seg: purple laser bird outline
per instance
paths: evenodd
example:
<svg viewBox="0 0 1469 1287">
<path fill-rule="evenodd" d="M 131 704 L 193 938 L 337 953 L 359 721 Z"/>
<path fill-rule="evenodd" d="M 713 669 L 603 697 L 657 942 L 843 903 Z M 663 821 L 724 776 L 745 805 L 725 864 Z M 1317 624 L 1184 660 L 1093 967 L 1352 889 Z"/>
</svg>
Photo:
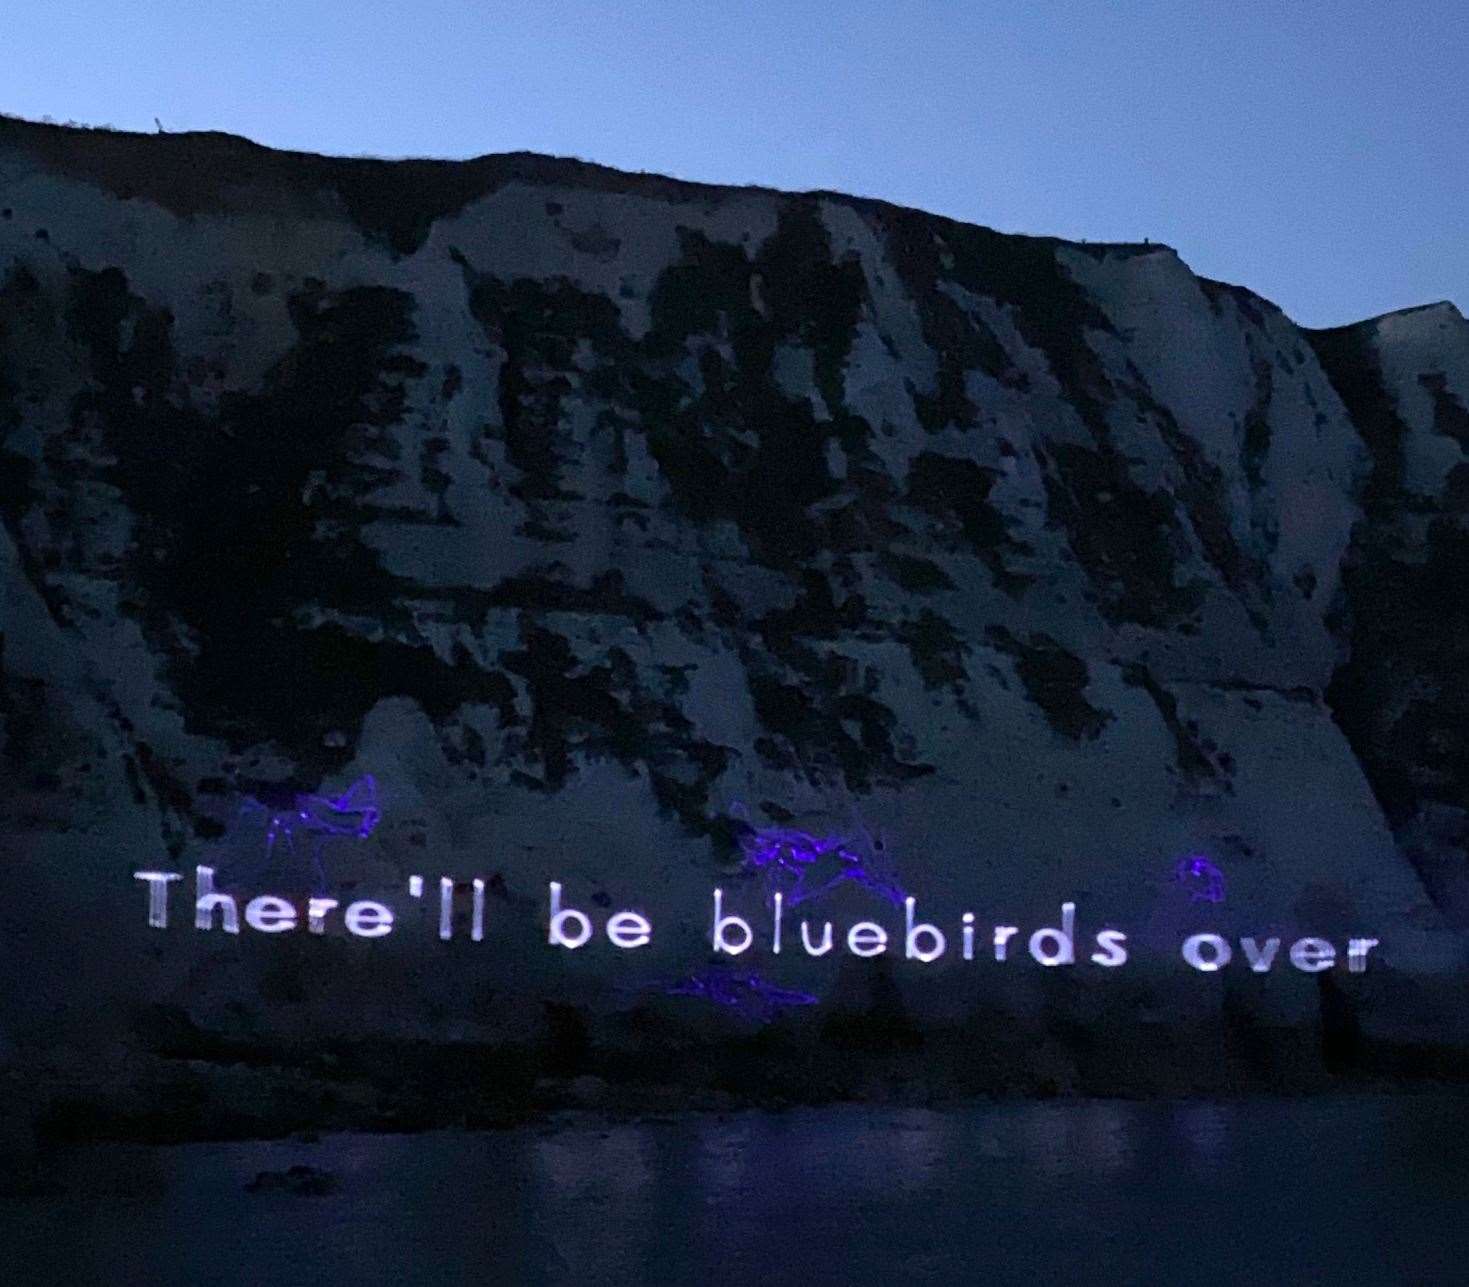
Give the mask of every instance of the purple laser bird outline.
<svg viewBox="0 0 1469 1287">
<path fill-rule="evenodd" d="M 755 827 L 735 813 L 746 826 L 739 839 L 746 867 L 764 874 L 768 900 L 779 892 L 787 905 L 793 907 L 826 894 L 843 882 L 851 880 L 897 906 L 907 897 L 897 882 L 874 870 L 872 858 L 864 854 L 848 840 L 835 836 L 819 836 L 791 827 Z M 868 849 L 875 850 L 881 846 L 869 839 Z"/>
<path fill-rule="evenodd" d="M 267 816 L 266 849 L 268 862 L 278 840 L 282 840 L 294 856 L 297 835 L 309 836 L 310 850 L 319 886 L 325 888 L 325 875 L 321 860 L 321 853 L 326 841 L 333 837 L 364 839 L 371 835 L 381 818 L 375 778 L 369 773 L 356 780 L 336 797 L 291 792 L 283 805 L 273 800 L 251 796 L 241 808 L 241 813 L 261 811 Z"/>
<path fill-rule="evenodd" d="M 780 988 L 753 972 L 709 967 L 663 988 L 666 995 L 698 997 L 767 1021 L 774 1019 L 783 1009 L 819 1003 L 816 996 L 799 990 Z"/>
<path fill-rule="evenodd" d="M 1191 902 L 1221 903 L 1225 897 L 1224 877 L 1221 870 L 1206 857 L 1196 855 L 1180 859 L 1175 868 L 1174 882 L 1183 885 L 1189 892 Z"/>
</svg>

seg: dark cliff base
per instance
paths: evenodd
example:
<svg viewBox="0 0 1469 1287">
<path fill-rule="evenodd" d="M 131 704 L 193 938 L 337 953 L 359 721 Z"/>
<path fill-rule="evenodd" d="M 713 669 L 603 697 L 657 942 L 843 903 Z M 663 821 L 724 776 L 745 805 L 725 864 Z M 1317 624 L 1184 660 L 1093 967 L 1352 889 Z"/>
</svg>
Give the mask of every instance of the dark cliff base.
<svg viewBox="0 0 1469 1287">
<path fill-rule="evenodd" d="M 695 1025 L 649 1008 L 593 1023 L 577 1008 L 550 1005 L 540 1041 L 501 1045 L 392 1040 L 307 1043 L 231 1040 L 202 1031 L 180 1012 L 157 1008 L 140 1017 L 147 1053 L 128 1053 L 124 1066 L 110 1066 L 106 1056 L 60 1067 L 53 1056 L 21 1057 L 6 1078 L 5 1101 L 42 1142 L 106 1137 L 164 1143 L 203 1139 L 266 1138 L 319 1130 L 413 1131 L 452 1126 L 486 1130 L 512 1126 L 565 1108 L 594 1108 L 614 1116 L 754 1108 L 770 1110 L 838 1102 L 934 1105 L 985 1097 L 1231 1097 L 1469 1088 L 1469 1050 L 1379 1040 L 1363 1034 L 1340 993 L 1323 1008 L 1324 1021 L 1309 1027 L 1264 1027 L 1244 1005 L 1226 1005 L 1223 1022 L 1143 1023 L 1123 1010 L 1085 1028 L 1060 1020 L 1028 1022 L 1000 1012 L 977 1013 L 962 1025 L 918 1030 L 899 1011 L 823 1012 L 757 1027 L 738 1023 Z"/>
</svg>

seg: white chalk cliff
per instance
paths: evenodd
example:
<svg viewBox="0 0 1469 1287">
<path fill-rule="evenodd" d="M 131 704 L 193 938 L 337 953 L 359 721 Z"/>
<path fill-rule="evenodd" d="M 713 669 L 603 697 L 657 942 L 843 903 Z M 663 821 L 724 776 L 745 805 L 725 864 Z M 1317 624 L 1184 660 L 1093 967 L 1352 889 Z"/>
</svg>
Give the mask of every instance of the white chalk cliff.
<svg viewBox="0 0 1469 1287">
<path fill-rule="evenodd" d="M 704 963 L 714 885 L 753 915 L 762 905 L 731 820 L 883 837 L 889 867 L 935 923 L 1054 925 L 1062 900 L 1076 901 L 1080 936 L 1115 925 L 1136 945 L 1125 969 L 1044 970 L 1028 961 L 741 960 L 823 999 L 776 1024 L 770 1064 L 788 1070 L 845 1033 L 901 1030 L 960 1086 L 1025 1085 L 1039 1060 L 1052 1087 L 1219 1084 L 1282 1060 L 1403 1072 L 1408 1052 L 1461 1051 L 1468 905 L 1469 323 L 1448 303 L 1312 333 L 1248 290 L 1199 278 L 1167 246 L 1079 244 L 999 233 L 871 200 L 692 184 L 519 153 L 458 162 L 344 160 L 275 152 L 223 134 L 140 136 L 0 121 L 0 937 L 10 1061 L 94 1107 L 102 1085 L 157 1084 L 170 1057 L 301 1071 L 279 1051 L 375 1041 L 523 1052 L 527 1079 L 575 1071 L 631 1076 L 686 1045 L 731 1040 L 719 1009 L 657 995 L 656 984 Z M 211 863 L 247 897 L 283 882 L 248 800 L 335 793 L 371 773 L 384 815 L 370 837 L 322 847 L 329 885 L 400 908 L 403 923 L 383 942 L 188 929 L 194 864 Z M 1223 935 L 1380 939 L 1366 974 L 1192 970 L 1176 956 L 1179 937 L 1206 928 Z M 550 950 L 543 925 L 548 879 L 587 911 L 639 907 L 656 927 L 648 949 Z M 490 882 L 487 941 L 441 943 L 405 897 L 409 874 Z M 1223 873 L 1223 901 L 1180 900 L 1174 864 L 1199 853 Z M 143 867 L 185 872 L 165 931 L 147 927 Z M 821 915 L 902 919 L 852 884 Z M 1148 1074 L 1097 1045 L 1148 1043 Z M 978 1065 L 961 1052 L 1002 1047 L 1007 1023 L 1026 1040 Z"/>
</svg>

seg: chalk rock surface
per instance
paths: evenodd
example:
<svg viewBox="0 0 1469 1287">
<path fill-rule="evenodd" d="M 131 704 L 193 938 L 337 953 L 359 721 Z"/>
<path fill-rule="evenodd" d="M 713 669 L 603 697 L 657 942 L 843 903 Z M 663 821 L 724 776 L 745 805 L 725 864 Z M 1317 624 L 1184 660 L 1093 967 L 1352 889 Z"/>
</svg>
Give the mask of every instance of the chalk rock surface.
<svg viewBox="0 0 1469 1287">
<path fill-rule="evenodd" d="M 958 1085 L 1031 1084 L 1108 1088 L 1138 1073 L 1095 1060 L 1109 1033 L 1147 1029 L 1174 1052 L 1148 1074 L 1171 1086 L 1295 1041 L 1309 1066 L 1400 1068 L 1391 1051 L 1461 1048 L 1469 835 L 1469 323 L 1448 303 L 1312 333 L 1248 290 L 1196 277 L 1171 248 L 1020 237 L 852 196 L 705 186 L 521 153 L 458 162 L 353 160 L 280 153 L 222 134 L 140 136 L 0 121 L 0 943 L 8 978 L 0 1018 L 18 1053 L 106 1044 L 111 1083 L 136 1082 L 140 1059 L 207 1061 L 374 1042 L 522 1052 L 524 1077 L 638 1076 L 655 1052 L 753 1038 L 722 1008 L 665 986 L 706 963 L 714 886 L 756 927 L 746 967 L 815 997 L 760 1039 L 814 1048 L 972 1050 L 975 1015 L 1003 1016 L 1025 1042 L 953 1077 Z M 740 842 L 777 824 L 847 840 L 949 936 L 950 951 L 928 966 L 901 959 L 902 910 L 854 880 L 800 910 L 814 921 L 876 919 L 896 938 L 887 958 L 769 956 L 766 893 Z M 230 893 L 382 899 L 400 918 L 386 939 L 192 929 L 195 865 Z M 371 775 L 382 819 L 362 838 L 293 823 L 300 797 L 334 798 Z M 574 954 L 545 944 L 547 881 L 596 920 L 599 938 Z M 1078 965 L 1042 970 L 1022 947 L 1076 902 Z M 1236 961 L 1208 976 L 1178 959 L 1180 938 L 1207 929 L 1236 942 Z M 1300 935 L 1324 936 L 1344 955 L 1321 976 L 1292 969 L 1284 954 Z M 149 928 L 141 869 L 176 871 L 167 929 Z M 623 907 L 653 922 L 647 948 L 612 948 L 600 926 Z M 1101 927 L 1128 932 L 1132 959 L 1111 971 L 1086 959 Z M 1263 976 L 1239 960 L 1238 936 L 1281 937 L 1282 958 Z M 1223 884 L 1201 895 L 1176 879 L 1180 858 L 1206 856 Z M 457 880 L 455 938 L 436 935 L 439 876 Z M 1348 936 L 1380 939 L 1365 975 L 1345 972 Z M 469 890 L 487 882 L 486 940 L 469 941 Z M 53 1079 L 85 1101 L 96 1082 L 75 1062 Z M 959 959 L 961 912 L 980 924 L 978 960 Z M 994 924 L 1023 929 L 1004 964 L 988 948 Z"/>
</svg>

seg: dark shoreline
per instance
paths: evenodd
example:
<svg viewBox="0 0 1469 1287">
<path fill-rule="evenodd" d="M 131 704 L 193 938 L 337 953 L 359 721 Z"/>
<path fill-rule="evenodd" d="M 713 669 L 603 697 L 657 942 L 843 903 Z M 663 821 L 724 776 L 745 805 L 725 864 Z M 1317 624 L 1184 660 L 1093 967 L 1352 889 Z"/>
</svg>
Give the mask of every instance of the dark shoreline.
<svg viewBox="0 0 1469 1287">
<path fill-rule="evenodd" d="M 1091 1028 L 988 1014 L 957 1028 L 919 1028 L 900 1012 L 832 1013 L 764 1025 L 696 1027 L 645 1010 L 592 1023 L 571 1007 L 552 1007 L 545 1040 L 522 1044 L 373 1040 L 303 1043 L 231 1040 L 201 1030 L 180 1014 L 153 1014 L 142 1051 L 17 1050 L 1 1075 L 14 1139 L 0 1134 L 0 1152 L 28 1154 L 36 1144 L 106 1140 L 161 1143 L 282 1138 L 321 1131 L 416 1132 L 448 1128 L 499 1130 L 545 1121 L 558 1111 L 591 1110 L 621 1119 L 646 1115 L 767 1111 L 836 1105 L 945 1107 L 1064 1100 L 1241 1102 L 1256 1099 L 1469 1093 L 1469 1052 L 1451 1045 L 1419 1046 L 1373 1039 L 1352 1028 L 1261 1026 L 1245 1010 L 1189 1025 L 1100 1024 Z"/>
</svg>

